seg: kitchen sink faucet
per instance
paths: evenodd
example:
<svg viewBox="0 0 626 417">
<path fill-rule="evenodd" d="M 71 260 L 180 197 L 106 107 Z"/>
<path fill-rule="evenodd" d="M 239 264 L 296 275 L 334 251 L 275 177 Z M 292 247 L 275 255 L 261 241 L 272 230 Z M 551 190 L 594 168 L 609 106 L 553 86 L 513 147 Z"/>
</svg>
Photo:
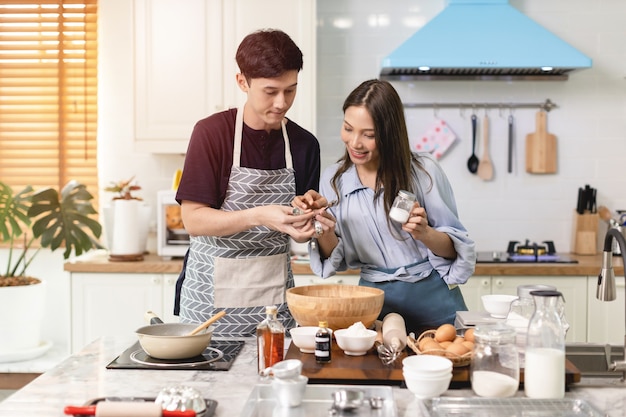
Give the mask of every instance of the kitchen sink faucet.
<svg viewBox="0 0 626 417">
<path fill-rule="evenodd" d="M 624 275 L 626 280 L 626 240 L 619 230 L 611 228 L 606 233 L 604 244 L 602 269 L 598 277 L 596 299 L 603 301 L 612 301 L 616 299 L 616 292 L 615 275 L 612 263 L 613 252 L 612 247 L 613 238 L 618 243 L 625 268 Z M 626 380 L 626 332 L 624 338 L 624 360 L 620 361 L 613 361 L 608 368 L 612 371 L 622 371 L 622 381 Z"/>
</svg>

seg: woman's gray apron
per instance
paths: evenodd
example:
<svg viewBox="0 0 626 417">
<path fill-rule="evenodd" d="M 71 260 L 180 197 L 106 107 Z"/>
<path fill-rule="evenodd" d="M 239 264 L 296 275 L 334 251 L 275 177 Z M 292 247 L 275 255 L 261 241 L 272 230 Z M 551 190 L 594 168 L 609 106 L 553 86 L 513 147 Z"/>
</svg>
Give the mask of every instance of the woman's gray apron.
<svg viewBox="0 0 626 417">
<path fill-rule="evenodd" d="M 204 322 L 217 311 L 225 310 L 228 314 L 214 324 L 214 335 L 220 337 L 243 337 L 255 335 L 256 327 L 265 317 L 265 305 L 278 305 L 278 317 L 288 330 L 296 325 L 285 303 L 285 290 L 294 286 L 289 253 L 289 236 L 262 226 L 224 237 L 208 236 L 191 237 L 191 243 L 187 261 L 186 274 L 181 290 L 180 308 L 180 321 L 185 322 Z M 263 205 L 290 205 L 295 193 L 295 178 L 288 137 L 284 120 L 282 126 L 285 149 L 286 168 L 275 170 L 262 170 L 240 167 L 241 149 L 243 126 L 243 108 L 239 108 L 236 114 L 233 163 L 225 199 L 221 209 L 225 211 L 241 210 Z"/>
</svg>

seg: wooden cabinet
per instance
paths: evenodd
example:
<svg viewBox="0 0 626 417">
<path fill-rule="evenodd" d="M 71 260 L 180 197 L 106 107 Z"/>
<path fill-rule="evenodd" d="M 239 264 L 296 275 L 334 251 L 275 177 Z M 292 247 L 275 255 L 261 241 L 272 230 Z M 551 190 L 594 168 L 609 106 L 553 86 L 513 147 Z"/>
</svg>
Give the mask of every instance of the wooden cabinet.
<svg viewBox="0 0 626 417">
<path fill-rule="evenodd" d="M 144 317 L 145 311 L 152 310 L 166 322 L 178 322 L 177 317 L 173 316 L 174 291 L 177 274 L 117 273 L 71 273 L 71 351 L 77 352 L 90 342 L 102 336 L 120 336 L 127 337 L 134 333 L 136 329 L 146 324 Z"/>
<path fill-rule="evenodd" d="M 540 276 L 473 276 L 461 288 L 469 311 L 484 311 L 480 297 L 485 294 L 506 294 L 517 295 L 517 286 L 524 285 L 542 284 L 555 286 L 563 295 L 565 300 L 565 316 L 570 326 L 567 336 L 566 342 L 587 342 L 587 305 L 588 293 L 586 276 L 556 276 L 552 277 Z"/>
<path fill-rule="evenodd" d="M 619 345 L 624 345 L 625 321 L 626 310 L 625 305 L 625 281 L 624 277 L 616 276 L 616 300 L 609 302 L 601 301 L 596 298 L 597 280 L 597 276 L 590 276 L 588 279 L 588 311 L 587 340 L 592 343 Z"/>
<path fill-rule="evenodd" d="M 185 153 L 191 132 L 197 121 L 215 112 L 243 104 L 246 95 L 235 85 L 235 74 L 239 71 L 234 58 L 240 41 L 249 33 L 260 28 L 278 28 L 289 34 L 302 50 L 304 57 L 304 67 L 299 76 L 297 99 L 287 116 L 315 134 L 316 107 L 315 82 L 316 77 L 315 0 L 268 0 L 261 2 L 257 0 L 185 0 L 183 8 L 179 0 L 134 0 L 135 144 L 137 150 L 154 153 Z"/>
</svg>

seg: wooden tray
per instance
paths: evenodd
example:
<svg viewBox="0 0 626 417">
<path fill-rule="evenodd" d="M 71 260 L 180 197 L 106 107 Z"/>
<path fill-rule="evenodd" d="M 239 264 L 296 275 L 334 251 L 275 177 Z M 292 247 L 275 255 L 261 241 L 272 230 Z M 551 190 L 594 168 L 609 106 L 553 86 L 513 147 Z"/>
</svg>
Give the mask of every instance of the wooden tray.
<svg viewBox="0 0 626 417">
<path fill-rule="evenodd" d="M 405 349 L 392 365 L 383 365 L 377 354 L 376 350 L 372 349 L 362 356 L 346 356 L 336 343 L 333 343 L 331 355 L 332 360 L 330 364 L 316 364 L 314 354 L 301 352 L 292 342 L 284 359 L 300 359 L 303 363 L 302 374 L 308 377 L 310 383 L 356 384 L 379 385 L 403 385 L 404 381 L 402 373 L 402 359 L 409 354 L 415 354 Z M 468 387 L 470 383 L 470 365 L 459 367 L 454 367 L 451 388 L 457 388 Z M 580 371 L 567 359 L 565 381 L 567 385 L 580 381 Z M 520 383 L 523 383 L 523 368 L 520 373 Z"/>
</svg>

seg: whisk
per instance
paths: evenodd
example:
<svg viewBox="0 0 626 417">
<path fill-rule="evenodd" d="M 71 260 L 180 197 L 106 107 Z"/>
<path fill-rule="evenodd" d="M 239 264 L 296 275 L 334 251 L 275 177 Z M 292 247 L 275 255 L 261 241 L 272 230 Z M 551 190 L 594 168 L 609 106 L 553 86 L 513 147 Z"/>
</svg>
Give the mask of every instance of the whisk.
<svg viewBox="0 0 626 417">
<path fill-rule="evenodd" d="M 379 357 L 381 361 L 384 365 L 389 365 L 393 363 L 402 353 L 402 349 L 401 345 L 392 345 L 394 344 L 386 345 L 383 341 L 382 322 L 378 320 L 374 322 L 377 335 L 375 342 L 377 352 Z"/>
</svg>

